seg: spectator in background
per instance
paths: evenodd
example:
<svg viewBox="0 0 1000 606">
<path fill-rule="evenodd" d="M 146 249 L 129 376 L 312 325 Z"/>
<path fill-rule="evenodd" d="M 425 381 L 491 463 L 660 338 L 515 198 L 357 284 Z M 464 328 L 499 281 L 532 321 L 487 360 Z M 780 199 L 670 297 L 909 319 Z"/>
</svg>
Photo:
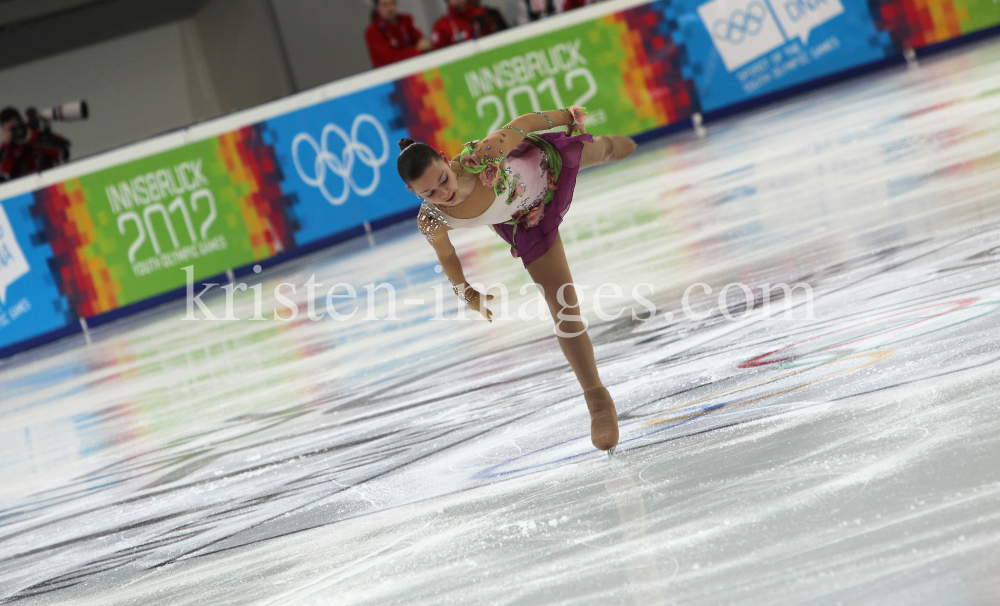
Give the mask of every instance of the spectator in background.
<svg viewBox="0 0 1000 606">
<path fill-rule="evenodd" d="M 564 11 L 567 11 L 585 6 L 599 3 L 605 0 L 565 0 L 563 8 Z"/>
<path fill-rule="evenodd" d="M 482 6 L 481 0 L 469 0 L 472 5 L 478 8 L 482 8 L 485 12 L 487 18 L 494 33 L 503 31 L 509 28 L 508 24 L 500 11 L 495 8 L 487 6 Z"/>
<path fill-rule="evenodd" d="M 435 22 L 432 33 L 432 41 L 435 49 L 488 35 L 495 31 L 485 10 L 472 4 L 471 0 L 446 0 L 448 7 L 447 12 Z"/>
<path fill-rule="evenodd" d="M 25 123 L 19 111 L 11 107 L 0 110 L 0 126 L 2 133 L 0 140 L 0 182 L 13 179 L 50 168 L 69 160 L 69 141 L 53 133 L 47 128 L 40 130 Z"/>
<path fill-rule="evenodd" d="M 591 4 L 594 4 L 602 0 L 520 0 L 518 6 L 518 24 L 524 24 L 563 12 Z"/>
<path fill-rule="evenodd" d="M 431 44 L 414 24 L 412 16 L 398 12 L 396 0 L 373 0 L 374 6 L 371 22 L 364 33 L 373 66 L 376 68 L 418 55 L 432 49 Z"/>
</svg>

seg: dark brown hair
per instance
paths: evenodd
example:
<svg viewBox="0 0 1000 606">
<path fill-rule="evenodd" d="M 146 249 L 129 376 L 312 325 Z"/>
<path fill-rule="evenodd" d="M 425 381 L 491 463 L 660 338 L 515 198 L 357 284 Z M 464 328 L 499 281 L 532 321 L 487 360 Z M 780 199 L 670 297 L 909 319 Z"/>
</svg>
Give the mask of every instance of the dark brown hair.
<svg viewBox="0 0 1000 606">
<path fill-rule="evenodd" d="M 397 169 L 402 180 L 408 184 L 419 178 L 440 156 L 432 147 L 423 143 L 418 143 L 408 138 L 404 138 L 399 141 L 401 152 L 397 161 Z"/>
</svg>

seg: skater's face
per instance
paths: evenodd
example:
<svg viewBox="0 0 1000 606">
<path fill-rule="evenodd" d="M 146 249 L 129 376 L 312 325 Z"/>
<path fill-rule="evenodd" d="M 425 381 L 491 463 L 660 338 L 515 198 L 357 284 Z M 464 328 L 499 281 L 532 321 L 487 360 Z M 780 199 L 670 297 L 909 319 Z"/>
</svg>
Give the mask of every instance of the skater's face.
<svg viewBox="0 0 1000 606">
<path fill-rule="evenodd" d="M 437 160 L 428 167 L 419 178 L 408 185 L 409 189 L 421 197 L 428 201 L 441 206 L 453 206 L 460 203 L 457 177 L 447 161 L 447 157 L 441 154 L 441 159 Z"/>
</svg>

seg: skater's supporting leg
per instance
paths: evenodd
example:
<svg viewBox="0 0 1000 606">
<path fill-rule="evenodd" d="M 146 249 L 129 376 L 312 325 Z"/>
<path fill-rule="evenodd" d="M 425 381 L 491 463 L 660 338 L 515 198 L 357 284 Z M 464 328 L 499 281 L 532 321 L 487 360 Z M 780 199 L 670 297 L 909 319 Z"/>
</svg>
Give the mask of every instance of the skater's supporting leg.
<svg viewBox="0 0 1000 606">
<path fill-rule="evenodd" d="M 583 389 L 591 417 L 592 443 L 599 449 L 608 450 L 617 444 L 619 435 L 616 412 L 612 398 L 599 377 L 593 346 L 582 322 L 578 320 L 560 320 L 560 314 L 564 317 L 581 317 L 577 296 L 572 284 L 572 278 L 561 239 L 558 233 L 552 246 L 543 256 L 527 265 L 527 269 L 533 281 L 541 287 L 549 309 L 558 328 L 557 337 L 562 350 Z M 566 284 L 570 284 L 563 289 L 563 299 L 565 306 L 559 302 L 559 288 Z"/>
<path fill-rule="evenodd" d="M 568 304 L 564 308 L 558 301 L 558 290 L 563 284 L 572 284 L 572 278 L 560 235 L 557 234 L 552 246 L 543 256 L 528 264 L 526 268 L 533 281 L 540 286 L 549 309 L 561 333 L 578 335 L 571 337 L 558 336 L 559 344 L 584 390 L 604 386 L 599 377 L 592 344 L 582 322 L 578 320 L 559 320 L 559 316 L 568 317 L 580 317 L 579 306 L 575 289 L 568 285 L 563 292 L 563 300 Z"/>
<path fill-rule="evenodd" d="M 623 160 L 632 154 L 636 148 L 636 144 L 634 140 L 628 137 L 616 135 L 595 136 L 593 143 L 585 143 L 581 158 L 580 169 Z"/>
</svg>

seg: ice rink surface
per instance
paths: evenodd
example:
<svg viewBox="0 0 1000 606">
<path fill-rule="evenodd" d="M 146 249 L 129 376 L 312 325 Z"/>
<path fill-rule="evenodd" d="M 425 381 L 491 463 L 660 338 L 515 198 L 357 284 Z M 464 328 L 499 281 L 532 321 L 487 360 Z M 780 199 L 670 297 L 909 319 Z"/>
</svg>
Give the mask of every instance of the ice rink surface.
<svg viewBox="0 0 1000 606">
<path fill-rule="evenodd" d="M 458 231 L 454 239 L 470 281 L 506 285 L 507 320 L 462 320 L 431 249 L 412 222 L 345 244 L 243 280 L 263 284 L 265 321 L 254 321 L 253 293 L 236 291 L 233 322 L 185 321 L 183 300 L 94 331 L 91 347 L 77 337 L 0 362 L 0 603 L 109 605 L 774 604 L 995 604 L 1000 602 L 1000 97 L 1000 44 L 994 41 L 927 60 L 917 69 L 895 68 L 710 126 L 704 140 L 689 133 L 645 147 L 625 163 L 584 172 L 561 232 L 584 305 L 601 372 L 622 414 L 620 454 L 612 460 L 591 446 L 586 406 L 546 319 L 521 319 L 540 308 L 525 270 L 489 229 Z M 335 283 L 351 284 L 360 297 L 329 300 L 338 314 L 360 309 L 352 319 L 307 319 L 309 276 L 318 282 L 315 314 L 325 312 L 326 291 Z M 296 283 L 297 320 L 271 321 L 275 284 Z M 376 292 L 375 320 L 367 320 L 365 284 L 391 283 L 397 303 L 392 321 L 384 287 Z M 762 287 L 781 283 L 803 286 L 762 306 Z M 747 284 L 757 301 L 748 311 L 743 291 L 731 286 L 720 307 L 719 291 L 730 282 Z M 699 282 L 690 299 L 695 318 L 681 309 L 684 289 Z M 212 313 L 225 314 L 225 296 L 209 293 Z M 447 320 L 431 320 L 441 291 Z M 593 291 L 607 282 L 603 295 L 599 318 Z"/>
</svg>

